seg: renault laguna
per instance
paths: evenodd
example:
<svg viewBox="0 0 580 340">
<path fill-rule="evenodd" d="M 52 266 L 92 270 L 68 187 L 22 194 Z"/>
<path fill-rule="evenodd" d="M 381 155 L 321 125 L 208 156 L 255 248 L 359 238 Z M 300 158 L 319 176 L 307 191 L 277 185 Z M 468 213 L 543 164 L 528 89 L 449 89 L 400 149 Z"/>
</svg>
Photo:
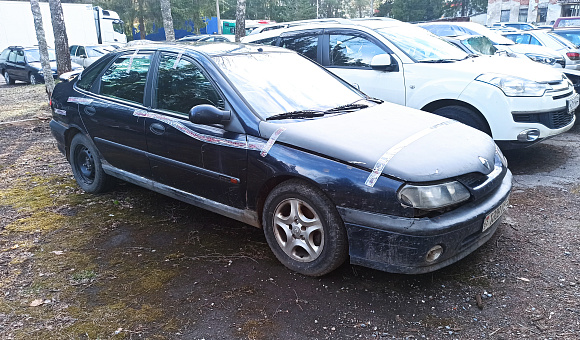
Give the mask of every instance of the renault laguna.
<svg viewBox="0 0 580 340">
<path fill-rule="evenodd" d="M 60 149 L 69 161 L 78 185 L 86 192 L 98 193 L 110 188 L 112 178 L 121 179 L 262 229 L 270 248 L 283 265 L 303 275 L 321 276 L 335 269 L 348 259 L 351 263 L 390 272 L 414 274 L 433 271 L 460 260 L 488 241 L 497 228 L 507 207 L 512 177 L 503 155 L 489 136 L 473 128 L 443 117 L 371 98 L 323 68 L 294 52 L 282 48 L 225 43 L 189 44 L 178 43 L 136 47 L 113 51 L 86 69 L 77 77 L 56 86 L 52 98 L 53 118 L 49 125 Z"/>
</svg>

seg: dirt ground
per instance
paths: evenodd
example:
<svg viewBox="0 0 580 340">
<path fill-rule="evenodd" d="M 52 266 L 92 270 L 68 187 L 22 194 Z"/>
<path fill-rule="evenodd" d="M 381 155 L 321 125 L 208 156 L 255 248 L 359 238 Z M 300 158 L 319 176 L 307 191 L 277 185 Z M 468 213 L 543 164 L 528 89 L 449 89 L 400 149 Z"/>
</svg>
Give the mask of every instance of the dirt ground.
<svg viewBox="0 0 580 340">
<path fill-rule="evenodd" d="M 9 85 L 0 83 L 0 339 L 382 339 L 580 339 L 580 127 L 529 149 L 506 153 L 515 178 L 511 204 L 503 224 L 488 243 L 462 261 L 433 273 L 414 276 L 394 275 L 347 264 L 323 278 L 309 278 L 291 272 L 278 263 L 266 244 L 262 231 L 120 181 L 109 194 L 87 195 L 78 189 L 65 159 L 57 150 L 48 125 L 50 115 L 43 86 Z"/>
</svg>

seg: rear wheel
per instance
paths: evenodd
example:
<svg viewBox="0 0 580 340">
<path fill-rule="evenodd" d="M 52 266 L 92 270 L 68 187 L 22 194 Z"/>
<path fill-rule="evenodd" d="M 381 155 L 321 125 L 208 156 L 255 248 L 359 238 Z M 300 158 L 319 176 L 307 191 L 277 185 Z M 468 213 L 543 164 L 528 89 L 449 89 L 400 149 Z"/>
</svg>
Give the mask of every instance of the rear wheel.
<svg viewBox="0 0 580 340">
<path fill-rule="evenodd" d="M 486 120 L 482 116 L 470 109 L 462 106 L 454 105 L 456 106 L 448 106 L 437 109 L 432 113 L 451 119 L 453 119 L 467 125 L 479 130 L 491 136 L 491 132 L 488 124 Z"/>
<path fill-rule="evenodd" d="M 8 72 L 6 70 L 4 73 L 5 82 L 10 85 L 14 85 L 15 84 L 15 80 L 11 78 Z"/>
<path fill-rule="evenodd" d="M 104 172 L 98 152 L 89 138 L 79 133 L 73 137 L 70 147 L 70 162 L 73 174 L 79 186 L 85 191 L 91 193 L 98 193 L 106 191 L 112 179 Z"/>
<path fill-rule="evenodd" d="M 340 266 L 346 259 L 348 254 L 348 246 L 346 232 L 342 221 L 333 203 L 327 198 L 323 192 L 299 180 L 290 180 L 279 185 L 269 194 L 266 200 L 263 213 L 263 222 L 264 232 L 268 243 L 273 252 L 280 262 L 290 269 L 302 274 L 310 276 L 320 276 L 328 273 Z"/>
</svg>

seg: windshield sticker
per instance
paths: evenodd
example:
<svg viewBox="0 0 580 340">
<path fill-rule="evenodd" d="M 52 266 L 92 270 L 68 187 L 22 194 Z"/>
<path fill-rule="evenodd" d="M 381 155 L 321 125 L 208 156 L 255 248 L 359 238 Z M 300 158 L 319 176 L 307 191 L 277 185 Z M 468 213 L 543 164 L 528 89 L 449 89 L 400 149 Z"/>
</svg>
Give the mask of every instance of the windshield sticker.
<svg viewBox="0 0 580 340">
<path fill-rule="evenodd" d="M 439 128 L 456 123 L 457 121 L 452 120 L 448 120 L 441 123 L 432 126 L 428 128 L 418 132 L 405 139 L 394 146 L 390 149 L 379 159 L 375 165 L 373 170 L 365 182 L 366 186 L 373 187 L 385 168 L 389 161 L 400 151 L 414 142 L 427 135 Z"/>
<path fill-rule="evenodd" d="M 261 151 L 260 155 L 263 157 L 266 157 L 269 151 L 272 147 L 276 141 L 278 137 L 282 134 L 283 131 L 285 131 L 285 128 L 281 127 L 282 128 L 277 129 L 271 136 L 266 144 Z"/>
<path fill-rule="evenodd" d="M 201 134 L 190 129 L 180 122 L 179 120 L 158 114 L 149 112 L 144 110 L 134 110 L 133 115 L 137 117 L 149 118 L 154 119 L 169 125 L 183 133 L 197 140 L 208 143 L 218 145 L 249 150 L 260 151 L 264 149 L 264 143 L 255 142 L 250 144 L 246 141 L 235 140 Z"/>
<path fill-rule="evenodd" d="M 66 116 L 67 113 L 66 110 L 58 109 L 54 109 L 54 112 L 57 114 L 61 115 Z"/>
<path fill-rule="evenodd" d="M 93 100 L 88 98 L 70 97 L 69 97 L 67 101 L 67 102 L 80 104 L 85 105 L 89 105 L 91 104 Z"/>
</svg>

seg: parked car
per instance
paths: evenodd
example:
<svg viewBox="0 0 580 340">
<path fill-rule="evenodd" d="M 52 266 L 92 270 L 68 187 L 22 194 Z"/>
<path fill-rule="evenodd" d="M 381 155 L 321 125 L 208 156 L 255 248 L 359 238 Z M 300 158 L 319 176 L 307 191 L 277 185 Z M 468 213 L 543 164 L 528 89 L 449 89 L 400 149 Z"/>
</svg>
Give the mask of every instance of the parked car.
<svg viewBox="0 0 580 340">
<path fill-rule="evenodd" d="M 574 17 L 561 17 L 557 19 L 554 23 L 553 28 L 555 29 L 565 27 L 580 27 L 580 17 L 576 16 Z"/>
<path fill-rule="evenodd" d="M 72 61 L 84 67 L 87 67 L 103 56 L 117 48 L 109 45 L 95 45 L 91 46 L 79 45 L 71 45 L 69 48 Z"/>
<path fill-rule="evenodd" d="M 510 33 L 503 33 L 504 36 L 518 44 L 537 45 L 549 48 L 557 52 L 565 58 L 565 68 L 576 70 L 580 70 L 580 50 L 575 45 L 548 31 L 542 30 L 530 30 L 528 31 L 522 31 Z"/>
<path fill-rule="evenodd" d="M 44 82 L 44 73 L 42 69 L 38 47 L 11 46 L 0 52 L 0 73 L 4 76 L 6 84 L 14 84 L 16 80 L 23 81 L 33 85 Z M 54 49 L 48 49 L 50 65 L 55 79 L 57 76 L 57 71 L 56 58 Z M 73 70 L 81 69 L 83 67 L 75 63 L 72 63 Z"/>
<path fill-rule="evenodd" d="M 496 48 L 501 52 L 513 57 L 525 58 L 557 68 L 561 68 L 566 67 L 566 62 L 563 56 L 559 53 L 549 48 L 543 46 L 535 45 L 517 44 L 498 33 L 487 28 L 479 24 L 471 22 L 432 22 L 419 24 L 419 26 L 428 30 L 434 34 L 443 37 L 449 36 L 472 35 L 481 35 L 485 36 L 491 40 Z M 518 32 L 515 28 L 512 32 Z"/>
<path fill-rule="evenodd" d="M 354 21 L 350 24 L 317 24 L 277 30 L 247 37 L 242 41 L 275 45 L 292 49 L 319 63 L 371 96 L 454 119 L 488 133 L 504 148 L 523 147 L 569 130 L 575 122 L 574 110 L 578 105 L 578 97 L 569 81 L 560 71 L 532 62 L 522 62 L 513 58 L 486 56 L 474 58 L 445 41 L 417 26 L 392 20 L 366 20 Z"/>
<path fill-rule="evenodd" d="M 274 47 L 217 43 L 194 45 L 161 44 L 142 49 L 126 49 L 109 54 L 85 70 L 77 79 L 57 85 L 52 96 L 53 118 L 50 125 L 59 149 L 66 155 L 79 186 L 87 192 L 96 193 L 105 190 L 113 176 L 263 229 L 267 242 L 278 259 L 289 268 L 305 275 L 319 276 L 334 270 L 349 257 L 351 263 L 392 272 L 421 273 L 432 271 L 458 261 L 487 241 L 498 227 L 500 217 L 507 208 L 512 176 L 501 153 L 489 136 L 458 122 L 424 112 L 370 98 L 323 68 L 291 51 Z"/>
<path fill-rule="evenodd" d="M 531 23 L 523 22 L 501 22 L 499 23 L 493 23 L 491 27 L 489 28 L 511 28 L 519 30 L 531 30 L 539 28 L 535 25 Z"/>
</svg>

